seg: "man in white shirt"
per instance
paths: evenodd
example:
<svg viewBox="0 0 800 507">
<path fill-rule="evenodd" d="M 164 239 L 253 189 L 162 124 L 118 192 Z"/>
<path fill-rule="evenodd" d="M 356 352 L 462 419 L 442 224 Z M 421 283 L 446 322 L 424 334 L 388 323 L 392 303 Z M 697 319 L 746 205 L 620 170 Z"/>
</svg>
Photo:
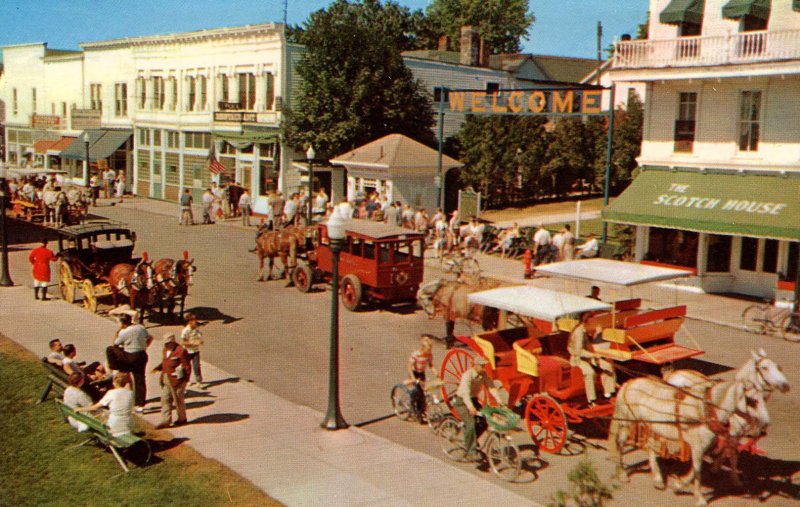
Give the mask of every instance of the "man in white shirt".
<svg viewBox="0 0 800 507">
<path fill-rule="evenodd" d="M 104 198 L 108 199 L 111 195 L 113 186 L 116 179 L 116 174 L 114 170 L 109 168 L 103 173 L 104 193 Z"/>
<path fill-rule="evenodd" d="M 212 224 L 214 223 L 213 219 L 211 215 L 211 208 L 215 197 L 214 196 L 210 188 L 208 188 L 202 195 L 203 224 Z"/>
<path fill-rule="evenodd" d="M 589 258 L 596 257 L 599 249 L 599 245 L 594 233 L 589 233 L 587 237 L 587 241 L 581 245 L 576 248 L 577 252 L 577 258 Z"/>
<path fill-rule="evenodd" d="M 537 230 L 533 237 L 534 247 L 534 264 L 537 265 L 542 263 L 549 253 L 551 242 L 551 234 L 545 229 L 543 225 L 539 225 Z"/>
</svg>

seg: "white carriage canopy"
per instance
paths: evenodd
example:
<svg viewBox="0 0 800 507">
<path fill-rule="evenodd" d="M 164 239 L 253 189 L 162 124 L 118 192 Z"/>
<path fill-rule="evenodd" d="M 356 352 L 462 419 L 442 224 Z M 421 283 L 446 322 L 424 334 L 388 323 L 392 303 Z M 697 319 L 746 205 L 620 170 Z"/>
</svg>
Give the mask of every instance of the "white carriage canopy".
<svg viewBox="0 0 800 507">
<path fill-rule="evenodd" d="M 610 311 L 612 306 L 601 301 L 589 298 L 527 285 L 504 287 L 468 294 L 469 304 L 478 304 L 510 312 L 521 316 L 530 317 L 550 322 L 554 322 L 561 317 L 573 314 L 578 314 L 591 311 Z"/>
<path fill-rule="evenodd" d="M 675 279 L 690 276 L 690 271 L 600 258 L 594 258 L 560 262 L 542 265 L 536 267 L 537 274 L 547 274 L 555 277 L 595 282 L 627 287 L 642 284 Z"/>
</svg>

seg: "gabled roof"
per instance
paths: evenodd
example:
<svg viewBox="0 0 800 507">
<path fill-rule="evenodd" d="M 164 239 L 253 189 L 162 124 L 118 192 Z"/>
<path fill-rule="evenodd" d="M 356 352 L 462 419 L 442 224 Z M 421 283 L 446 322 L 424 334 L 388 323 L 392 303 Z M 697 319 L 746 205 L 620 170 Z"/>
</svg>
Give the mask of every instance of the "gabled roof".
<svg viewBox="0 0 800 507">
<path fill-rule="evenodd" d="M 567 57 L 540 55 L 530 55 L 535 63 L 545 74 L 549 80 L 556 81 L 576 83 L 582 81 L 585 77 L 596 69 L 598 65 L 598 61 L 594 59 Z"/>
<path fill-rule="evenodd" d="M 385 168 L 383 169 L 396 168 L 412 169 L 419 168 L 436 168 L 438 163 L 438 152 L 402 134 L 390 134 L 379 139 L 331 159 L 330 164 L 361 167 Z M 446 169 L 463 165 L 462 163 L 446 155 L 442 155 L 442 167 Z"/>
</svg>

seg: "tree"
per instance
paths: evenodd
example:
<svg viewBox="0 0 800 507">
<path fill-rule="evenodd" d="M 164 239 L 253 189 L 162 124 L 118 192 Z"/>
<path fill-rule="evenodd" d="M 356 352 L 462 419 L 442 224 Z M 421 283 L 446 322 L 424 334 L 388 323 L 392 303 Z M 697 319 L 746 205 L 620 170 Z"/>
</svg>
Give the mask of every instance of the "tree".
<svg viewBox="0 0 800 507">
<path fill-rule="evenodd" d="M 590 177 L 593 160 L 591 156 L 593 152 L 593 147 L 587 135 L 586 127 L 580 118 L 576 117 L 563 118 L 556 122 L 551 135 L 551 139 L 546 152 L 546 161 L 543 167 L 543 173 L 540 181 L 544 191 L 549 195 L 563 196 L 571 190 L 573 183 L 580 179 L 586 179 Z"/>
<path fill-rule="evenodd" d="M 431 100 L 403 63 L 401 52 L 415 46 L 414 30 L 415 18 L 408 9 L 390 1 L 382 4 L 377 0 L 362 0 L 351 3 L 347 0 L 337 0 L 327 8 L 312 13 L 302 32 L 293 30 L 292 35 L 305 45 L 307 52 L 296 68 L 303 81 L 296 110 L 287 111 L 283 131 L 289 145 L 302 151 L 310 143 L 321 156 L 334 156 L 391 133 L 400 133 L 432 146 L 434 139 L 432 128 L 434 122 Z"/>
<path fill-rule="evenodd" d="M 434 0 L 426 10 L 427 19 L 424 27 L 418 30 L 421 36 L 426 38 L 425 46 L 431 49 L 437 48 L 438 35 L 446 35 L 448 39 L 448 49 L 459 50 L 460 30 L 463 25 L 471 25 L 477 28 L 479 34 L 488 45 L 491 54 L 510 53 L 518 53 L 521 49 L 521 39 L 527 39 L 527 31 L 535 21 L 535 17 L 528 12 L 528 0 Z"/>
<path fill-rule="evenodd" d="M 621 106 L 614 111 L 614 124 L 612 160 L 609 187 L 612 194 L 616 194 L 623 190 L 632 180 L 638 165 L 636 158 L 640 155 L 643 130 L 643 103 L 637 94 L 633 93 L 629 98 L 626 110 Z M 605 184 L 605 166 L 606 155 L 600 156 L 600 150 L 605 151 L 607 144 L 607 125 L 603 124 L 603 140 L 596 143 L 595 181 L 601 185 Z"/>
</svg>

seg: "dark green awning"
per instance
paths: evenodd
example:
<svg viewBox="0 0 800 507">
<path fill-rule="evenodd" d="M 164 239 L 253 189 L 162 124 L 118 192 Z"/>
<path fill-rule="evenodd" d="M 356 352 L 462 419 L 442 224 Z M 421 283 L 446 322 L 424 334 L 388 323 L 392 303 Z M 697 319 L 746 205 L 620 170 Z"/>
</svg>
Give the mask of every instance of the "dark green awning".
<svg viewBox="0 0 800 507">
<path fill-rule="evenodd" d="M 698 172 L 645 169 L 631 184 L 627 189 L 602 212 L 602 220 L 625 224 L 644 225 L 711 233 L 793 240 L 800 240 L 800 177 L 727 172 L 703 173 Z"/>
<path fill-rule="evenodd" d="M 233 143 L 271 143 L 278 140 L 279 132 L 278 128 L 271 128 L 267 129 L 244 129 L 240 132 L 217 131 L 213 131 L 214 138 L 221 139 Z"/>
<path fill-rule="evenodd" d="M 800 11 L 800 0 L 792 0 L 792 7 L 794 11 Z"/>
<path fill-rule="evenodd" d="M 90 141 L 89 153 L 90 161 L 102 160 L 108 158 L 128 140 L 133 135 L 131 130 L 92 129 L 83 132 L 64 150 L 60 154 L 61 157 L 68 159 L 81 160 L 85 160 L 85 143 L 83 139 L 84 133 L 88 133 Z"/>
<path fill-rule="evenodd" d="M 672 0 L 660 14 L 659 18 L 661 23 L 670 24 L 689 23 L 701 25 L 703 20 L 704 0 Z"/>
<path fill-rule="evenodd" d="M 722 9 L 722 14 L 724 18 L 737 19 L 747 15 L 754 16 L 768 21 L 770 14 L 770 0 L 730 0 Z"/>
</svg>

